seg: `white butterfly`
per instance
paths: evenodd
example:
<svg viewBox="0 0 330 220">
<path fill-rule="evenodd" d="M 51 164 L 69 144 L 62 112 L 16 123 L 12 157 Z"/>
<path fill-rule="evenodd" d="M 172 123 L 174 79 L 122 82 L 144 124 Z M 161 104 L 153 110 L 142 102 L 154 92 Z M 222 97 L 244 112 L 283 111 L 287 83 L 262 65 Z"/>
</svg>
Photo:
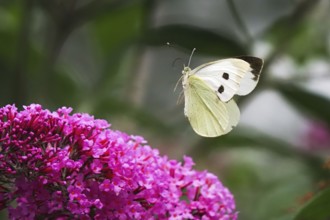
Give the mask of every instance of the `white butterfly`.
<svg viewBox="0 0 330 220">
<path fill-rule="evenodd" d="M 189 120 L 192 127 L 197 134 L 206 137 L 215 137 L 226 134 L 232 130 L 232 127 L 237 125 L 240 117 L 240 112 L 237 105 L 233 99 L 234 94 L 242 96 L 249 94 L 257 85 L 263 64 L 263 60 L 259 58 L 250 56 L 240 56 L 242 57 L 224 59 L 204 64 L 192 70 L 187 66 L 182 70 L 183 78 L 182 83 L 184 91 L 185 101 L 184 114 Z"/>
</svg>

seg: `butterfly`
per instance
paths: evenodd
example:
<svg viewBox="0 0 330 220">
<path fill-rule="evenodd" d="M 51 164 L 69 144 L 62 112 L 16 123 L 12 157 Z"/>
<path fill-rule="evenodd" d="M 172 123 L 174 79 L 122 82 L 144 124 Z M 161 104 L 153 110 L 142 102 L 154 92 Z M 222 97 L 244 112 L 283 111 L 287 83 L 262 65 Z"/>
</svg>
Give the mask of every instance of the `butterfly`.
<svg viewBox="0 0 330 220">
<path fill-rule="evenodd" d="M 256 86 L 258 82 L 263 65 L 263 60 L 257 57 L 249 56 L 239 56 L 239 57 L 223 59 L 201 65 L 192 70 L 189 66 L 194 49 L 189 60 L 188 66 L 185 66 L 182 72 L 182 83 L 184 95 L 184 114 L 188 119 L 194 131 L 201 136 L 208 137 L 216 137 L 226 134 L 231 131 L 233 127 L 237 125 L 240 117 L 240 112 L 236 103 L 233 99 L 234 95 L 244 96 L 250 93 Z"/>
</svg>

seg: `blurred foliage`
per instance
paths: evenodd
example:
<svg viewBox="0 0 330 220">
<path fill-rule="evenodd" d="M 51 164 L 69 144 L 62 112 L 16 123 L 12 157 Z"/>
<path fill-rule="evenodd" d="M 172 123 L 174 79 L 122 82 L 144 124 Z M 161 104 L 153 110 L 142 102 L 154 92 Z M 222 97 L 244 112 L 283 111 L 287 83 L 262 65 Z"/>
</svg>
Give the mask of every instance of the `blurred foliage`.
<svg viewBox="0 0 330 220">
<path fill-rule="evenodd" d="M 314 94 L 293 84 L 287 84 L 289 85 L 282 84 L 277 88 L 279 92 L 295 106 L 296 106 L 298 110 L 304 111 L 314 117 L 330 125 L 330 112 L 329 110 L 330 102 L 329 98 Z"/>
<path fill-rule="evenodd" d="M 329 188 L 316 195 L 314 199 L 307 204 L 306 205 L 306 206 L 302 208 L 295 218 L 295 220 L 306 220 L 310 219 L 319 220 L 329 219 L 330 213 L 329 207 L 330 205 L 330 188 Z"/>
<path fill-rule="evenodd" d="M 282 139 L 248 126 L 242 126 L 225 136 L 213 139 L 201 138 L 194 134 L 183 116 L 182 104 L 176 105 L 178 94 L 172 92 L 181 72 L 182 62 L 185 63 L 193 47 L 197 49 L 191 66 L 223 57 L 253 54 L 266 59 L 261 79 L 255 91 L 248 96 L 237 99 L 244 117 L 244 108 L 267 89 L 275 90 L 306 121 L 320 120 L 330 127 L 330 98 L 309 89 L 305 86 L 318 77 L 313 70 L 304 75 L 301 70 L 312 60 L 330 60 L 330 5 L 328 0 L 251 0 L 207 0 L 203 1 L 181 0 L 156 1 L 144 0 L 0 0 L 0 44 L 1 106 L 14 102 L 18 107 L 32 103 L 40 103 L 46 108 L 55 109 L 62 106 L 71 106 L 77 112 L 88 112 L 98 118 L 107 118 L 115 129 L 145 136 L 151 145 L 174 158 L 181 158 L 184 154 L 193 156 L 199 169 L 208 169 L 218 174 L 223 182 L 232 191 L 236 198 L 240 219 L 249 220 L 293 219 L 300 207 L 296 200 L 304 194 L 314 190 L 318 181 L 329 178 L 329 172 L 321 168 L 330 148 L 326 153 L 309 151 L 302 142 Z M 328 191 L 305 206 L 295 219 L 328 219 L 330 213 L 321 211 L 329 201 Z M 289 56 L 299 67 L 293 75 L 283 68 L 284 78 L 274 76 L 272 68 L 278 60 Z M 255 48 L 265 43 L 271 48 L 260 52 Z M 319 81 L 329 80 L 330 73 L 328 68 Z M 272 126 L 271 118 L 259 118 Z M 272 115 L 279 114 L 275 105 Z M 316 211 L 324 215 L 314 218 Z M 166 42 L 173 44 L 174 48 L 167 47 Z M 264 105 L 271 105 L 271 99 Z M 283 115 L 284 120 L 289 120 Z"/>
</svg>

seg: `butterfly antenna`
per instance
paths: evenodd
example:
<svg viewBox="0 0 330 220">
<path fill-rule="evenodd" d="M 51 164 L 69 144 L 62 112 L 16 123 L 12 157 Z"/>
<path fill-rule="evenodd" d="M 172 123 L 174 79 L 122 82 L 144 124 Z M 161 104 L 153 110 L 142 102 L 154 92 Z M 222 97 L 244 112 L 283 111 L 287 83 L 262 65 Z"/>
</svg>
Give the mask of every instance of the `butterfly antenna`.
<svg viewBox="0 0 330 220">
<path fill-rule="evenodd" d="M 182 75 L 177 82 L 174 88 L 174 92 L 175 92 L 177 88 L 179 83 L 182 79 L 184 75 Z"/>
<path fill-rule="evenodd" d="M 193 48 L 192 52 L 189 59 L 188 66 L 189 68 L 191 60 L 194 53 L 196 49 L 197 48 Z"/>
<path fill-rule="evenodd" d="M 183 92 L 182 90 L 178 98 L 177 103 L 178 104 L 180 104 L 183 100 L 183 96 L 184 98 L 183 93 Z"/>
<path fill-rule="evenodd" d="M 172 63 L 172 67 L 174 68 L 176 63 L 179 61 L 181 61 L 183 64 L 183 59 L 179 57 L 180 58 L 176 58 Z"/>
</svg>

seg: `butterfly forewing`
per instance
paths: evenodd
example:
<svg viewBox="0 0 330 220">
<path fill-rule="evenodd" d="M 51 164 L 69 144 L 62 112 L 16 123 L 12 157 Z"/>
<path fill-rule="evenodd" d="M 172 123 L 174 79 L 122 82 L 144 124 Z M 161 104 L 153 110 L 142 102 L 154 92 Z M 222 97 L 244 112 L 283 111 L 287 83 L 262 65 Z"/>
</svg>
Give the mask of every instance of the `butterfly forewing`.
<svg viewBox="0 0 330 220">
<path fill-rule="evenodd" d="M 216 91 L 218 96 L 222 101 L 226 102 L 233 98 L 235 94 L 241 95 L 245 95 L 252 91 L 255 87 L 258 81 L 262 65 L 262 60 L 258 58 L 246 56 L 241 56 L 243 57 L 225 59 L 213 62 L 208 63 L 200 66 L 193 70 L 193 74 L 197 75 L 199 77 L 212 88 L 212 90 Z"/>
<path fill-rule="evenodd" d="M 214 137 L 222 135 L 229 132 L 232 126 L 235 126 L 238 122 L 239 115 L 239 111 L 235 102 L 231 101 L 228 103 L 221 102 L 217 95 L 202 79 L 195 75 L 191 75 L 188 79 L 187 86 L 184 91 L 185 95 L 185 113 L 189 120 L 195 132 L 202 136 L 210 137 Z"/>
<path fill-rule="evenodd" d="M 252 91 L 253 91 L 257 84 L 259 80 L 259 78 L 263 65 L 263 60 L 259 58 L 255 57 L 247 56 L 246 56 L 237 57 L 237 58 L 243 60 L 248 63 L 249 63 L 250 67 L 249 71 L 247 72 L 241 81 L 239 91 L 238 89 L 237 95 L 243 96 L 248 94 Z"/>
</svg>

